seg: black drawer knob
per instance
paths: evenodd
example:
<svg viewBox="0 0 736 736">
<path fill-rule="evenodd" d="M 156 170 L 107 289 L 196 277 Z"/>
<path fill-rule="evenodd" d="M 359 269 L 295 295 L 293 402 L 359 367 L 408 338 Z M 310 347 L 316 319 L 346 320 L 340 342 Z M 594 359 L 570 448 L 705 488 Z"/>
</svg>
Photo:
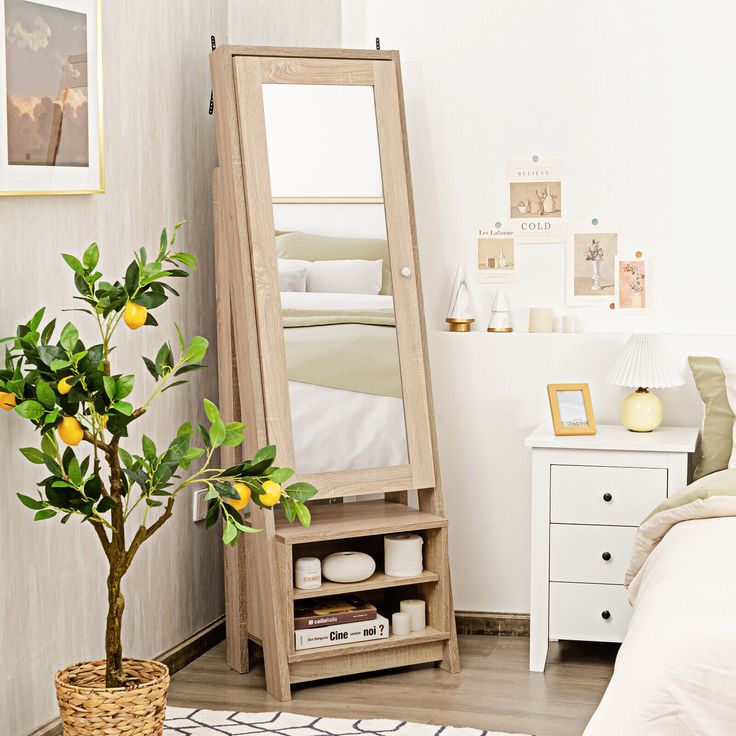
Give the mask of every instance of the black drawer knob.
<svg viewBox="0 0 736 736">
<path fill-rule="evenodd" d="M 608 503 L 609 502 L 611 502 L 613 497 L 611 493 L 607 492 L 603 494 L 603 500 Z"/>
<path fill-rule="evenodd" d="M 605 561 L 610 561 L 611 559 L 611 554 L 607 551 L 602 554 L 602 559 Z"/>
<path fill-rule="evenodd" d="M 606 610 L 605 610 L 601 613 L 601 617 L 605 620 L 609 620 L 611 618 L 611 614 L 610 611 Z"/>
</svg>

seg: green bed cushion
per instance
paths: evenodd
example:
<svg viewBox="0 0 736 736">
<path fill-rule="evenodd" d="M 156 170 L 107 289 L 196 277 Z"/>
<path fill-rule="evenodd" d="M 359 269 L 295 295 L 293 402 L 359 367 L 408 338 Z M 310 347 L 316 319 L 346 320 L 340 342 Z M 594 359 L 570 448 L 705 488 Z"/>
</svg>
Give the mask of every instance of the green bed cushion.
<svg viewBox="0 0 736 736">
<path fill-rule="evenodd" d="M 695 480 L 728 467 L 733 447 L 733 430 L 735 418 L 728 401 L 724 376 L 718 357 L 694 357 L 688 358 L 695 382 L 705 407 L 705 415 L 702 434 L 701 457 L 693 476 Z"/>
</svg>

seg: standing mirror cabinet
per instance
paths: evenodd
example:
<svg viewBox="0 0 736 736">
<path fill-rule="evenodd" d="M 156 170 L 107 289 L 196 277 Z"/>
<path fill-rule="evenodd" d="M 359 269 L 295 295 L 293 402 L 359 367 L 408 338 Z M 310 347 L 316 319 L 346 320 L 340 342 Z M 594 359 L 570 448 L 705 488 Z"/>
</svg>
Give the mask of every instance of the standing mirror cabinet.
<svg viewBox="0 0 736 736">
<path fill-rule="evenodd" d="M 432 661 L 450 672 L 460 671 L 448 561 L 447 526 L 440 487 L 398 52 L 222 46 L 211 55 L 219 166 L 214 173 L 220 403 L 224 414 L 246 423 L 246 453 L 275 444 L 278 464 L 296 469 L 295 480 L 311 482 L 321 492 L 311 504 L 310 528 L 288 524 L 279 509 L 272 514 L 251 504 L 250 523 L 263 533 L 248 535 L 225 553 L 227 663 L 238 671 L 247 672 L 249 640 L 263 646 L 268 692 L 282 700 L 290 699 L 291 684 Z M 405 597 L 426 600 L 427 628 L 410 634 L 316 649 L 295 650 L 294 603 L 303 599 L 358 592 L 389 618 Z M 306 591 L 293 587 L 293 565 L 296 558 L 350 550 L 369 552 L 378 565 L 370 579 L 345 585 L 324 581 L 321 589 Z M 409 579 L 383 574 L 383 536 L 404 530 L 423 536 L 424 571 Z M 237 449 L 221 448 L 227 465 L 240 461 Z"/>
</svg>

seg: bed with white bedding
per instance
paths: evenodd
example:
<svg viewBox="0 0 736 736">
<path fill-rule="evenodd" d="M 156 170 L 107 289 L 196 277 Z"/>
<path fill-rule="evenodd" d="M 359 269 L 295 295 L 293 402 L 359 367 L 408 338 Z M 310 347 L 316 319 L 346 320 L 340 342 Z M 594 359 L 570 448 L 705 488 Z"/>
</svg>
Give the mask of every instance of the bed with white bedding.
<svg viewBox="0 0 736 736">
<path fill-rule="evenodd" d="M 585 731 L 583 736 L 731 736 L 736 733 L 736 575 L 733 568 L 736 549 L 736 470 L 726 470 L 701 479 L 657 508 L 639 529 L 627 577 L 630 601 L 635 607 L 626 637 L 617 656 L 614 674 L 601 703 Z"/>
<path fill-rule="evenodd" d="M 335 471 L 335 458 L 339 458 L 340 469 L 353 469 L 407 464 L 408 458 L 393 301 L 391 295 L 305 292 L 281 292 L 296 466 L 301 474 Z"/>
</svg>

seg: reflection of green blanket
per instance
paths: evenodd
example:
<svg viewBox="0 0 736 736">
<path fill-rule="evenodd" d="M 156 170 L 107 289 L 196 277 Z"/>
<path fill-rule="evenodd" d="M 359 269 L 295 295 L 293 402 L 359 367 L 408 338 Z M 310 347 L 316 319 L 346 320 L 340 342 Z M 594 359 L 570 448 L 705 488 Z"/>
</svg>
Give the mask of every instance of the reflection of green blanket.
<svg viewBox="0 0 736 736">
<path fill-rule="evenodd" d="M 395 326 L 395 317 L 393 307 L 385 308 L 369 308 L 357 310 L 331 309 L 308 309 L 286 308 L 282 310 L 284 327 L 290 328 L 295 327 L 307 327 L 323 325 L 349 324 L 351 323 L 369 325 Z"/>
<path fill-rule="evenodd" d="M 351 318 L 350 323 L 325 324 L 325 315 L 323 310 L 319 325 L 310 327 L 290 327 L 284 330 L 289 380 L 348 390 L 398 398 L 402 397 L 396 333 L 395 327 L 378 324 L 355 324 L 355 314 Z M 289 318 L 285 312 L 285 324 Z M 288 312 L 309 310 L 287 310 Z"/>
</svg>

